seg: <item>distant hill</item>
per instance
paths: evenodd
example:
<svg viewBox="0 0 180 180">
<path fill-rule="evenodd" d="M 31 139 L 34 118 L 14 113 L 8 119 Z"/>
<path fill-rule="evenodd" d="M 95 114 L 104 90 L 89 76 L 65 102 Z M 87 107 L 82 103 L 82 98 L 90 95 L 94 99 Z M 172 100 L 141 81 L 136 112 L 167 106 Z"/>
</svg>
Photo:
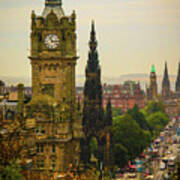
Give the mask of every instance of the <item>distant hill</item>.
<svg viewBox="0 0 180 180">
<path fill-rule="evenodd" d="M 130 80 L 138 82 L 139 81 L 143 89 L 145 89 L 146 85 L 149 85 L 149 74 L 125 74 L 118 77 L 103 77 L 102 80 L 103 83 L 112 84 L 121 84 L 125 81 Z M 4 81 L 8 86 L 12 85 L 16 85 L 21 82 L 22 84 L 23 82 L 26 86 L 30 86 L 31 84 L 31 79 L 27 77 L 14 77 L 4 76 L 0 76 L 0 79 Z M 77 75 L 76 78 L 76 82 L 77 86 L 82 86 L 84 85 L 85 77 L 84 75 Z M 173 90 L 174 90 L 176 78 L 176 75 L 170 75 L 171 86 Z M 159 86 L 159 92 L 161 89 L 162 80 L 163 76 L 162 75 L 158 75 L 157 77 L 157 81 Z"/>
</svg>

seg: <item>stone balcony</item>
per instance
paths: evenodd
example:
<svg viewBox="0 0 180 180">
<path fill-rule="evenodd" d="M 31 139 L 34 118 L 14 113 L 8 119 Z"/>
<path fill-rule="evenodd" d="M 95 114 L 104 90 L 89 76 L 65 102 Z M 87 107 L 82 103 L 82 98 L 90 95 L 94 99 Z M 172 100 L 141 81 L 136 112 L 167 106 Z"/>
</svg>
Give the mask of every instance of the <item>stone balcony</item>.
<svg viewBox="0 0 180 180">
<path fill-rule="evenodd" d="M 72 138 L 72 134 L 62 134 L 58 135 L 50 136 L 45 135 L 39 136 L 36 137 L 36 142 L 41 143 L 52 143 L 50 142 L 54 143 L 58 142 L 62 142 L 62 143 L 70 141 Z"/>
</svg>

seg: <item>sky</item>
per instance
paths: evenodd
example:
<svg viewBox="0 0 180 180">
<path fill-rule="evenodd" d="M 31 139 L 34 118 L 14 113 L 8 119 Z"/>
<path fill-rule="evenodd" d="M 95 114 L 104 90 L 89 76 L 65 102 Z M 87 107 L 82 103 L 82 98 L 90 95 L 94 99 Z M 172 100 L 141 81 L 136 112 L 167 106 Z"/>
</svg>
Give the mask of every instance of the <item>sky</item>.
<svg viewBox="0 0 180 180">
<path fill-rule="evenodd" d="M 91 20 L 95 20 L 98 43 L 99 60 L 102 68 L 102 75 L 108 77 L 118 77 L 123 74 L 146 73 L 150 73 L 151 65 L 154 64 L 156 68 L 157 74 L 163 74 L 164 66 L 164 62 L 167 61 L 170 74 L 177 74 L 178 63 L 180 60 L 180 0 L 63 0 L 63 8 L 66 15 L 70 15 L 73 10 L 75 10 L 77 15 L 77 20 L 78 56 L 80 56 L 77 67 L 76 72 L 77 75 L 84 75 L 85 68 L 87 61 L 89 47 L 88 46 Z M 28 57 L 30 53 L 30 35 L 31 11 L 34 10 L 39 16 L 42 12 L 44 7 L 44 0 L 0 0 L 0 76 L 6 76 L 31 77 L 31 67 Z"/>
</svg>

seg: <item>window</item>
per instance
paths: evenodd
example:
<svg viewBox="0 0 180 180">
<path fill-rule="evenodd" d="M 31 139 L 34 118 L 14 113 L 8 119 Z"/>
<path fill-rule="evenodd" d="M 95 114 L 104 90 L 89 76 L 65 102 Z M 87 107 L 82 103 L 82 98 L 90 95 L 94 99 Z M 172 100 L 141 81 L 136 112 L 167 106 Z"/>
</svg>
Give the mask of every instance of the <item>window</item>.
<svg viewBox="0 0 180 180">
<path fill-rule="evenodd" d="M 46 132 L 44 128 L 42 128 L 41 131 L 42 134 L 46 134 L 44 133 Z"/>
<path fill-rule="evenodd" d="M 35 131 L 37 135 L 39 132 L 39 127 L 37 127 Z"/>
<path fill-rule="evenodd" d="M 53 159 L 51 163 L 52 170 L 55 170 L 56 166 L 56 161 Z"/>
<path fill-rule="evenodd" d="M 52 153 L 55 153 L 56 151 L 56 147 L 53 143 L 52 148 Z"/>
<path fill-rule="evenodd" d="M 36 147 L 36 152 L 39 153 L 40 152 L 40 148 L 39 143 Z"/>
<path fill-rule="evenodd" d="M 40 168 L 44 168 L 44 160 L 37 160 L 37 167 Z"/>
<path fill-rule="evenodd" d="M 49 95 L 53 97 L 54 97 L 54 84 L 44 84 L 46 85 L 42 85 L 41 89 L 42 87 L 42 93 L 45 94 Z"/>
<path fill-rule="evenodd" d="M 44 145 L 41 144 L 40 147 L 40 152 L 44 152 Z"/>
</svg>

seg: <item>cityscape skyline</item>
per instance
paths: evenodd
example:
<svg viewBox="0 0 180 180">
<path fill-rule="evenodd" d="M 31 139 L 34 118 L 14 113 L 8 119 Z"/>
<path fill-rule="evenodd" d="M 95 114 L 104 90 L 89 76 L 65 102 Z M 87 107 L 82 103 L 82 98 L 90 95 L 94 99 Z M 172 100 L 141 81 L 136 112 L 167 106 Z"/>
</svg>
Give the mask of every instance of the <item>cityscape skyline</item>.
<svg viewBox="0 0 180 180">
<path fill-rule="evenodd" d="M 148 74 L 153 63 L 156 68 L 157 74 L 163 74 L 165 61 L 167 61 L 168 65 L 169 74 L 176 75 L 178 70 L 178 63 L 180 59 L 180 53 L 178 44 L 180 43 L 180 30 L 179 32 L 180 26 L 179 20 L 180 14 L 180 4 L 178 0 L 151 0 L 153 1 L 141 0 L 116 1 L 102 0 L 100 3 L 93 0 L 89 2 L 68 0 L 63 0 L 63 8 L 67 16 L 75 9 L 77 13 L 77 17 L 78 21 L 77 25 L 78 29 L 78 54 L 80 58 L 78 62 L 76 74 L 79 75 L 84 75 L 85 65 L 87 60 L 88 44 L 90 25 L 92 19 L 95 19 L 97 37 L 99 44 L 98 49 L 102 70 L 102 75 L 105 77 L 118 77 L 124 74 L 144 73 Z M 38 1 L 34 0 L 30 1 L 14 0 L 13 2 L 9 0 L 4 1 L 0 0 L 2 4 L 0 15 L 0 26 L 1 24 L 0 36 L 1 42 L 0 47 L 2 51 L 0 56 L 1 60 L 1 76 L 21 76 L 30 77 L 30 63 L 28 59 L 30 44 L 30 30 L 30 15 L 33 8 L 39 15 L 44 5 L 44 0 Z M 108 36 L 109 32 L 113 35 Z M 87 11 L 90 7 L 91 11 Z"/>
</svg>

